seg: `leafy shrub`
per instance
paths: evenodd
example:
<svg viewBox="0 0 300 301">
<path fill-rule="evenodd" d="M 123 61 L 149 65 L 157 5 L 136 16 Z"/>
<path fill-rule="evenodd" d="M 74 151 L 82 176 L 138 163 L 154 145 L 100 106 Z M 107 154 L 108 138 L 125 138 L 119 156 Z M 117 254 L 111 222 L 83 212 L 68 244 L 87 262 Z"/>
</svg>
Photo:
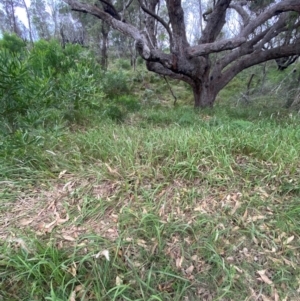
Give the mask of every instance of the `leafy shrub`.
<svg viewBox="0 0 300 301">
<path fill-rule="evenodd" d="M 138 100 L 134 97 L 129 95 L 125 96 L 125 95 L 119 98 L 111 100 L 110 103 L 105 106 L 104 114 L 103 115 L 115 121 L 122 122 L 125 118 L 128 113 L 133 112 L 140 110 L 141 106 L 141 105 Z"/>
<path fill-rule="evenodd" d="M 21 59 L 19 54 L 3 49 L 0 52 L 0 114 L 8 123 L 12 130 L 15 126 L 15 120 L 18 115 L 25 115 L 29 107 L 34 106 L 34 100 L 37 90 L 36 86 L 32 78 L 29 74 L 27 66 L 27 62 Z"/>
<path fill-rule="evenodd" d="M 106 116 L 113 120 L 122 121 L 128 112 L 133 112 L 140 109 L 140 103 L 132 96 L 128 96 L 129 89 L 125 73 L 112 71 L 104 73 L 87 50 L 77 45 L 66 45 L 64 50 L 56 40 L 50 42 L 39 40 L 31 51 L 21 54 L 15 53 L 5 49 L 0 49 L 0 113 L 4 122 L 0 125 L 1 129 L 6 128 L 8 132 L 13 132 L 19 129 L 28 129 L 32 127 L 46 127 L 57 126 L 58 123 L 65 124 L 65 120 L 69 123 L 82 123 L 90 120 L 92 116 Z M 105 95 L 109 102 L 104 101 Z"/>
<path fill-rule="evenodd" d="M 35 46 L 30 52 L 21 54 L 5 49 L 0 49 L 0 113 L 3 123 L 0 128 L 6 128 L 8 132 L 14 132 L 18 127 L 23 127 L 27 128 L 31 126 L 48 126 L 53 125 L 64 120 L 75 122 L 81 121 L 90 117 L 91 113 L 96 110 L 103 110 L 101 102 L 104 96 L 101 85 L 102 72 L 99 67 L 95 66 L 93 57 L 87 55 L 86 50 L 77 45 L 67 45 L 64 50 L 57 41 L 53 41 L 47 42 L 43 40 L 36 42 Z"/>
<path fill-rule="evenodd" d="M 64 51 L 58 41 L 54 40 L 49 42 L 41 40 L 37 42 L 36 41 L 34 49 L 31 52 L 30 56 L 30 60 L 31 66 L 35 74 L 41 76 L 47 76 L 56 75 L 62 73 L 66 73 L 75 65 L 74 61 L 79 58 L 80 48 L 76 47 L 71 48 L 67 46 Z"/>
<path fill-rule="evenodd" d="M 5 49 L 12 53 L 19 54 L 23 52 L 24 51 L 26 47 L 26 43 L 20 38 L 15 34 L 11 34 L 5 33 L 4 32 L 2 40 L 0 40 L 0 49 Z"/>
<path fill-rule="evenodd" d="M 125 70 L 129 70 L 131 69 L 131 65 L 129 61 L 124 59 L 119 59 L 117 62 L 117 66 L 122 69 Z"/>
<path fill-rule="evenodd" d="M 102 83 L 103 91 L 107 97 L 107 98 L 112 99 L 116 99 L 120 97 L 121 95 L 125 95 L 129 93 L 129 89 L 126 76 L 123 72 L 108 71 L 109 72 L 106 72 L 104 78 L 103 76 Z"/>
<path fill-rule="evenodd" d="M 143 65 L 144 63 L 145 62 L 143 58 L 139 56 L 137 59 L 137 65 Z"/>
</svg>

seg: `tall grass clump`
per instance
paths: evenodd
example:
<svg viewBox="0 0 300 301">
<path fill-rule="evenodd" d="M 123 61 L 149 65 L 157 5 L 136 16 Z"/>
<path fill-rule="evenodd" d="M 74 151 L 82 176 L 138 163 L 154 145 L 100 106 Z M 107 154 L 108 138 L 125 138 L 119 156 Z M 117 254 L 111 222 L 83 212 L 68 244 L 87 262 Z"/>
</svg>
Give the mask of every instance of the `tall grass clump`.
<svg viewBox="0 0 300 301">
<path fill-rule="evenodd" d="M 166 300 L 248 300 L 249 294 L 268 296 L 270 300 L 288 297 L 297 300 L 298 294 L 299 255 L 297 251 L 299 235 L 299 158 L 299 117 L 287 116 L 275 120 L 265 117 L 249 120 L 232 118 L 218 108 L 213 112 L 198 113 L 188 109 L 169 109 L 136 111 L 131 122 L 118 123 L 108 120 L 76 129 L 66 128 L 39 139 L 18 130 L 11 137 L 12 141 L 6 145 L 6 165 L 5 180 L 0 188 L 3 205 L 0 212 L 10 223 L 2 229 L 6 236 L 0 247 L 0 295 L 6 300 L 33 300 L 37 299 L 58 300 Z M 15 150 L 10 149 L 14 140 Z M 23 154 L 16 154 L 22 148 Z"/>
</svg>

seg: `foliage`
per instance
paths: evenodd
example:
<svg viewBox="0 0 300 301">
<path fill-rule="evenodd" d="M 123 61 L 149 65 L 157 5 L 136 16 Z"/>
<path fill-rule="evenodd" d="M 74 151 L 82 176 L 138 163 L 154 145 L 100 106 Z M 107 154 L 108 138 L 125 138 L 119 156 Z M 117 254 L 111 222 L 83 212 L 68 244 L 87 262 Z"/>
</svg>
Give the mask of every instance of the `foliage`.
<svg viewBox="0 0 300 301">
<path fill-rule="evenodd" d="M 117 66 L 123 70 L 130 70 L 132 68 L 130 63 L 129 60 L 121 59 L 120 58 L 117 62 Z"/>
<path fill-rule="evenodd" d="M 25 50 L 26 46 L 26 43 L 20 38 L 15 34 L 12 34 L 4 33 L 2 38 L 0 41 L 0 50 L 3 49 L 5 49 L 12 53 L 16 54 L 17 53 L 21 53 Z"/>
<path fill-rule="evenodd" d="M 30 54 L 30 63 L 36 75 L 41 76 L 54 76 L 59 74 L 63 74 L 67 73 L 71 68 L 76 70 L 76 66 L 79 65 L 92 66 L 93 62 L 89 62 L 88 55 L 84 53 L 86 52 L 80 45 L 67 44 L 64 50 L 56 40 L 52 40 L 48 42 L 44 40 L 41 40 L 36 43 Z"/>
<path fill-rule="evenodd" d="M 110 99 L 116 99 L 120 97 L 122 95 L 126 95 L 129 91 L 129 89 L 127 80 L 127 76 L 124 72 L 120 71 L 106 71 L 105 76 L 102 81 L 103 92 L 104 92 L 106 96 Z"/>
<path fill-rule="evenodd" d="M 299 186 L 300 118 L 296 112 L 283 108 L 292 83 L 289 69 L 277 74 L 274 65 L 267 66 L 267 75 L 264 79 L 259 68 L 243 72 L 229 85 L 222 95 L 223 101 L 212 109 L 196 111 L 189 107 L 186 86 L 170 81 L 170 86 L 179 99 L 176 107 L 169 95 L 169 86 L 157 76 L 146 74 L 142 66 L 135 72 L 112 70 L 102 72 L 86 49 L 71 45 L 62 50 L 57 42 L 39 41 L 34 49 L 26 55 L 13 53 L 6 49 L 1 51 L 0 83 L 2 115 L 0 137 L 0 219 L 7 222 L 1 224 L 0 267 L 0 299 L 7 300 L 185 300 L 245 300 L 250 297 L 277 300 L 298 299 L 300 255 L 297 251 L 300 227 L 299 202 Z M 256 77 L 247 92 L 247 82 L 254 72 Z M 238 99 L 249 91 L 249 103 Z M 276 95 L 281 101 L 274 105 Z"/>
<path fill-rule="evenodd" d="M 2 48 L 0 51 L 0 116 L 8 121 L 8 126 L 14 128 L 15 126 L 15 120 L 18 115 L 25 115 L 27 111 L 30 107 L 34 107 L 34 96 L 36 93 L 36 87 L 32 77 L 29 74 L 26 61 L 21 60 L 20 55 Z"/>
<path fill-rule="evenodd" d="M 78 45 L 67 44 L 63 49 L 56 40 L 49 41 L 39 40 L 28 53 L 16 53 L 6 49 L 0 50 L 0 60 L 1 64 L 0 71 L 0 98 L 1 108 L 0 115 L 4 118 L 0 126 L 4 132 L 11 133 L 18 129 L 42 126 L 48 128 L 64 122 L 82 124 L 91 120 L 91 116 L 104 117 L 119 121 L 123 121 L 127 113 L 136 111 L 140 109 L 140 105 L 137 99 L 130 95 L 128 77 L 125 73 L 113 71 L 103 72 L 91 54 L 85 49 Z M 7 35 L 6 39 L 11 40 Z"/>
</svg>

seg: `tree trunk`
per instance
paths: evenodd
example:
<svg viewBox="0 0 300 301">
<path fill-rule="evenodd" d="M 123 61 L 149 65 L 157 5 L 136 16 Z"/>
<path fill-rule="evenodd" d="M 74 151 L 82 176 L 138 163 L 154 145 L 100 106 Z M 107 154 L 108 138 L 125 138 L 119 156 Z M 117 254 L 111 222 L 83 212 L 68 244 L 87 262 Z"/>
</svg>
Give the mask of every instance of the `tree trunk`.
<svg viewBox="0 0 300 301">
<path fill-rule="evenodd" d="M 12 15 L 11 14 L 13 24 L 12 25 L 13 29 L 12 27 L 14 33 L 18 36 L 20 37 L 20 36 L 17 25 L 15 13 L 15 9 L 13 1 L 11 0 L 9 4 L 10 4 L 11 11 Z"/>
<path fill-rule="evenodd" d="M 32 30 L 30 17 L 27 5 L 25 1 L 26 0 L 22 0 L 23 5 L 25 9 L 27 18 L 28 24 L 30 42 L 33 46 L 33 43 Z"/>
<path fill-rule="evenodd" d="M 196 109 L 201 108 L 212 108 L 214 104 L 217 94 L 220 91 L 216 91 L 215 87 L 213 82 L 208 83 L 198 82 L 193 84 L 193 88 L 194 102 L 194 106 Z"/>
<path fill-rule="evenodd" d="M 101 31 L 102 37 L 101 54 L 101 65 L 103 69 L 103 70 L 107 70 L 108 64 L 108 54 L 107 50 L 108 42 L 109 26 L 103 22 L 102 21 L 102 26 Z"/>
</svg>

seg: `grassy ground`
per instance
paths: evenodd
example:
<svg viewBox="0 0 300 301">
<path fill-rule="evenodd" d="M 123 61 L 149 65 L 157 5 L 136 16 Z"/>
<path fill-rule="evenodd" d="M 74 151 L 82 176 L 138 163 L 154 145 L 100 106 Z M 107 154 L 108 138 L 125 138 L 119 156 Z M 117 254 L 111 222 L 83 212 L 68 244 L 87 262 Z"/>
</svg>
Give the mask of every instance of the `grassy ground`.
<svg viewBox="0 0 300 301">
<path fill-rule="evenodd" d="M 247 109 L 233 113 L 222 108 L 200 113 L 181 107 L 177 109 L 145 109 L 130 115 L 124 123 L 115 123 L 104 120 L 87 127 L 55 129 L 51 132 L 18 132 L 1 142 L 0 193 L 1 200 L 0 215 L 0 300 L 215 300 L 300 300 L 300 256 L 299 252 L 300 210 L 300 146 L 300 115 L 251 112 Z"/>
</svg>

